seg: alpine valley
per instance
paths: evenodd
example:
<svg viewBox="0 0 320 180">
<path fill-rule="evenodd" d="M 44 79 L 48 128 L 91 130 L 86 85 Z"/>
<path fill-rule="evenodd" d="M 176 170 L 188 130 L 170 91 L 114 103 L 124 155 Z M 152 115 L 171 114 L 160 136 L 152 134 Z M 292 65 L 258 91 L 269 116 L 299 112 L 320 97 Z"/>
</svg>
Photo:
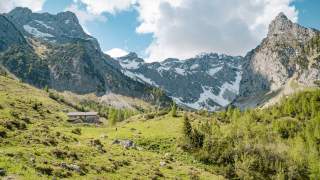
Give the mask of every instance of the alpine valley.
<svg viewBox="0 0 320 180">
<path fill-rule="evenodd" d="M 285 87 L 293 83 L 304 86 L 316 86 L 316 82 L 320 79 L 319 68 L 319 48 L 312 45 L 319 39 L 320 32 L 314 29 L 305 28 L 292 22 L 282 13 L 277 16 L 270 25 L 268 35 L 257 48 L 251 51 L 244 57 L 234 57 L 223 54 L 209 53 L 204 53 L 192 58 L 184 60 L 170 58 L 160 62 L 146 63 L 134 53 L 130 53 L 126 56 L 114 59 L 102 52 L 96 39 L 85 33 L 80 25 L 76 16 L 70 12 L 64 12 L 53 15 L 46 13 L 32 13 L 28 8 L 17 8 L 6 14 L 1 15 L 1 64 L 10 72 L 20 79 L 38 87 L 43 87 L 47 86 L 58 91 L 69 91 L 79 94 L 95 93 L 99 96 L 107 95 L 112 93 L 140 99 L 150 102 L 157 102 L 154 89 L 160 88 L 165 91 L 160 97 L 162 104 L 170 104 L 170 98 L 183 107 L 196 110 L 205 109 L 212 111 L 224 108 L 231 104 L 238 106 L 242 108 L 260 106 L 274 100 L 279 94 L 288 93 Z"/>
<path fill-rule="evenodd" d="M 192 58 L 184 59 L 170 58 L 149 63 L 133 52 L 121 57 L 114 58 L 102 52 L 97 39 L 86 33 L 80 24 L 76 15 L 69 11 L 56 14 L 36 13 L 27 8 L 18 7 L 7 13 L 0 14 L 0 179 L 135 179 L 190 179 L 194 180 L 203 179 L 320 179 L 320 31 L 294 23 L 283 13 L 278 14 L 269 26 L 267 35 L 258 46 L 243 57 L 211 52 L 204 52 Z"/>
</svg>

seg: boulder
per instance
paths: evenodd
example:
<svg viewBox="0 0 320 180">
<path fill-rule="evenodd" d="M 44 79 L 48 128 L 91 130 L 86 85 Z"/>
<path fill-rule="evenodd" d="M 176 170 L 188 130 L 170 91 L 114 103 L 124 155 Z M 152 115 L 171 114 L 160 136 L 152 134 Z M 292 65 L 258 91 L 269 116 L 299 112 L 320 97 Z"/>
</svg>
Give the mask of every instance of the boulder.
<svg viewBox="0 0 320 180">
<path fill-rule="evenodd" d="M 6 170 L 4 168 L 0 168 L 0 176 L 5 176 L 6 174 Z"/>
<path fill-rule="evenodd" d="M 121 144 L 125 149 L 126 147 L 126 149 L 135 147 L 135 145 L 133 141 L 129 140 L 125 140 L 121 142 Z"/>
</svg>

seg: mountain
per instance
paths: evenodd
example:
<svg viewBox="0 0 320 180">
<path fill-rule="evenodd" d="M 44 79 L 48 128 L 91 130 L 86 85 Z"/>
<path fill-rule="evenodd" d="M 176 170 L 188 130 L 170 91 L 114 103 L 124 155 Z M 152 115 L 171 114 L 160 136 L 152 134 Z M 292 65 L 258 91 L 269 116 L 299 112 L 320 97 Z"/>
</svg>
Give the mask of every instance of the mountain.
<svg viewBox="0 0 320 180">
<path fill-rule="evenodd" d="M 102 52 L 97 40 L 83 31 L 76 16 L 71 12 L 62 12 L 55 15 L 47 13 L 34 13 L 26 8 L 16 8 L 10 12 L 0 16 L 1 23 L 0 28 L 0 62 L 6 69 L 25 82 L 40 87 L 48 86 L 59 91 L 69 91 L 79 94 L 85 94 L 94 93 L 101 97 L 110 94 L 116 94 L 141 99 L 155 103 L 170 104 L 172 98 L 181 106 L 192 109 L 207 109 L 211 111 L 222 109 L 231 104 L 243 108 L 262 106 L 278 101 L 281 97 L 307 87 L 318 86 L 320 77 L 319 69 L 320 57 L 320 34 L 318 30 L 303 27 L 290 21 L 282 12 L 271 22 L 267 36 L 259 45 L 244 57 L 212 53 L 204 53 L 192 58 L 183 60 L 172 58 L 167 59 L 161 62 L 147 63 L 134 52 L 122 57 L 114 59 Z"/>
<path fill-rule="evenodd" d="M 174 59 L 167 59 L 161 62 L 147 63 L 142 59 L 138 57 L 136 53 L 131 53 L 126 56 L 117 59 L 121 67 L 122 72 L 128 76 L 139 81 L 164 89 L 170 97 L 171 97 L 179 104 L 188 108 L 197 109 L 201 109 L 216 110 L 229 104 L 236 98 L 239 92 L 239 86 L 242 72 L 241 69 L 242 57 L 235 57 L 224 55 L 220 55 L 213 53 L 204 53 L 192 58 L 184 60 Z"/>
<path fill-rule="evenodd" d="M 0 14 L 0 53 L 0 61 L 2 65 L 6 67 L 9 71 L 17 76 L 24 81 L 35 85 L 39 87 L 43 86 L 49 83 L 49 78 L 48 80 L 49 73 L 49 69 L 46 65 L 46 62 L 42 61 L 36 54 L 23 36 L 23 35 L 16 27 L 15 25 L 4 16 Z"/>
<path fill-rule="evenodd" d="M 3 66 L 19 78 L 26 82 L 39 87 L 47 86 L 60 91 L 69 91 L 80 94 L 95 93 L 100 96 L 107 94 L 118 94 L 141 99 L 151 102 L 158 102 L 166 104 L 172 102 L 166 95 L 157 93 L 160 91 L 153 87 L 137 81 L 132 80 L 112 65 L 113 59 L 102 52 L 96 39 L 85 33 L 80 25 L 78 20 L 74 13 L 70 12 L 64 12 L 54 15 L 47 13 L 34 13 L 27 8 L 16 8 L 10 12 L 1 16 L 1 20 L 6 22 L 1 24 L 0 36 L 9 37 L 4 39 L 4 43 L 1 42 L 1 52 L 0 61 Z M 9 26 L 13 31 L 7 31 L 8 28 L 2 26 Z"/>
<path fill-rule="evenodd" d="M 284 95 L 282 91 L 293 91 L 292 83 L 296 83 L 296 85 L 308 87 L 316 86 L 317 82 L 320 78 L 320 37 L 320 32 L 314 29 L 302 27 L 301 25 L 291 22 L 282 12 L 270 23 L 268 34 L 259 46 L 247 54 L 244 61 L 242 79 L 240 85 L 240 94 L 236 104 L 241 107 L 254 107 L 265 103 L 265 101 L 279 94 Z M 270 96 L 269 98 L 265 96 Z"/>
<path fill-rule="evenodd" d="M 281 12 L 270 24 L 267 36 L 256 48 L 251 51 L 244 57 L 235 57 L 210 53 L 205 53 L 190 59 L 182 60 L 171 58 L 162 62 L 146 63 L 133 52 L 128 55 L 117 59 L 121 67 L 122 72 L 128 76 L 154 86 L 163 88 L 167 93 L 171 97 L 179 104 L 186 107 L 194 109 L 200 109 L 217 110 L 232 104 L 241 108 L 261 106 L 279 101 L 281 97 L 303 89 L 307 87 L 314 87 L 319 85 L 320 74 L 319 70 L 320 56 L 320 34 L 318 30 L 303 27 L 291 21 Z M 293 85 L 297 85 L 294 89 Z"/>
</svg>

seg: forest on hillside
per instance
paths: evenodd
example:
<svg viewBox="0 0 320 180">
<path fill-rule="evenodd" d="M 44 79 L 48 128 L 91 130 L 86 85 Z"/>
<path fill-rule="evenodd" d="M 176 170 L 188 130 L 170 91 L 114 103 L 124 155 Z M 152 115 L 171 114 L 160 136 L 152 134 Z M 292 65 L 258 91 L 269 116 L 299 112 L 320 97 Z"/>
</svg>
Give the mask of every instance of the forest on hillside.
<svg viewBox="0 0 320 180">
<path fill-rule="evenodd" d="M 205 164 L 210 165 L 215 171 L 229 179 L 320 179 L 320 90 L 302 92 L 288 98 L 284 98 L 279 104 L 265 109 L 253 109 L 242 112 L 238 109 L 234 109 L 230 108 L 223 112 L 218 112 L 208 115 L 211 119 L 205 121 L 197 120 L 191 121 L 186 114 L 184 120 L 184 141 L 181 145 L 185 151 L 189 152 L 200 161 Z"/>
</svg>

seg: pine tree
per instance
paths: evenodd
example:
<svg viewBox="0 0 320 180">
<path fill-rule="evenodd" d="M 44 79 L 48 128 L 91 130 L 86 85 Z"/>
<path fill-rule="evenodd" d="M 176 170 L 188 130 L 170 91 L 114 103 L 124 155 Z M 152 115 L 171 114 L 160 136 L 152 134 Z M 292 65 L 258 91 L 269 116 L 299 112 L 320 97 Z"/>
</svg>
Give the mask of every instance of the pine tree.
<svg viewBox="0 0 320 180">
<path fill-rule="evenodd" d="M 116 124 L 117 120 L 117 113 L 115 109 L 110 108 L 109 110 L 108 117 L 109 123 L 112 127 L 113 126 Z"/>
<path fill-rule="evenodd" d="M 48 94 L 49 90 L 49 89 L 47 85 L 44 87 L 44 89 Z"/>
<path fill-rule="evenodd" d="M 173 104 L 171 108 L 171 113 L 172 117 L 177 117 L 177 106 L 175 102 L 173 102 Z"/>
<path fill-rule="evenodd" d="M 184 118 L 183 131 L 184 136 L 188 139 L 190 139 L 192 135 L 192 127 L 189 119 L 187 115 L 188 114 L 184 114 Z"/>
</svg>

